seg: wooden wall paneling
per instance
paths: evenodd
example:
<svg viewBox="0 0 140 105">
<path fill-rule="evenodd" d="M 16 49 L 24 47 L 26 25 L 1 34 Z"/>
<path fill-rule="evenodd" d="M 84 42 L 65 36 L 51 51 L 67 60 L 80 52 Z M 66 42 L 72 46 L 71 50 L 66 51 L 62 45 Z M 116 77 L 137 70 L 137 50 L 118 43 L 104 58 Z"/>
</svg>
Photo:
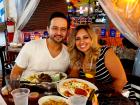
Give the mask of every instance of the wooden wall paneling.
<svg viewBox="0 0 140 105">
<path fill-rule="evenodd" d="M 27 31 L 31 30 L 29 31 L 40 30 L 45 30 L 47 26 L 49 16 L 50 16 L 52 12 L 56 11 L 60 11 L 66 14 L 67 14 L 67 5 L 65 0 L 40 0 L 40 2 L 38 6 L 35 11 L 31 17 L 29 21 L 24 28 L 23 31 Z"/>
</svg>

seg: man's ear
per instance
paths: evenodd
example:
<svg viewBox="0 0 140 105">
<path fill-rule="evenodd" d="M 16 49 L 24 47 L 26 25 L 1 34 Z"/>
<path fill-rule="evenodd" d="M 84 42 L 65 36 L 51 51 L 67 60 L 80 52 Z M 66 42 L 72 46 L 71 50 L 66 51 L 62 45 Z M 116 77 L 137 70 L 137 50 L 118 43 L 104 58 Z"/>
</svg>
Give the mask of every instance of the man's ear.
<svg viewBox="0 0 140 105">
<path fill-rule="evenodd" d="M 49 30 L 49 26 L 47 26 L 47 32 Z"/>
</svg>

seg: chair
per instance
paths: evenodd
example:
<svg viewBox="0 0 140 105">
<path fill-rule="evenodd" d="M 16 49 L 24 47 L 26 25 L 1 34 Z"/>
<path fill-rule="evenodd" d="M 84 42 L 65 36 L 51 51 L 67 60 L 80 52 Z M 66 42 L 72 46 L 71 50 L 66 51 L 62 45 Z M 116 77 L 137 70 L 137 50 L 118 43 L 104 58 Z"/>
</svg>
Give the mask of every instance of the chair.
<svg viewBox="0 0 140 105">
<path fill-rule="evenodd" d="M 3 81 L 5 76 L 5 70 L 4 66 L 5 56 L 4 58 L 5 54 L 6 53 L 2 53 L 5 51 L 5 47 L 7 44 L 7 40 L 6 36 L 7 32 L 6 22 L 0 22 L 0 57 L 2 69 L 2 87 L 5 83 L 5 81 Z M 4 55 L 3 56 L 3 54 L 4 54 Z"/>
<path fill-rule="evenodd" d="M 4 61 L 5 65 L 4 64 L 6 74 L 10 74 L 13 67 L 15 63 L 15 60 L 18 54 L 17 52 L 11 52 L 7 51 L 6 56 L 5 63 Z"/>
<path fill-rule="evenodd" d="M 5 69 L 4 64 L 5 56 L 4 58 L 5 54 L 4 52 L 5 50 L 5 46 L 0 46 L 0 57 L 2 68 L 2 86 L 6 85 L 5 84 L 4 77 L 5 79 Z"/>
<path fill-rule="evenodd" d="M 5 46 L 4 46 L 0 48 L 0 54 L 2 66 L 2 86 L 5 85 L 5 79 L 4 79 L 6 75 L 10 74 L 13 67 L 15 63 L 15 60 L 18 54 L 18 52 L 12 52 L 8 51 L 7 47 Z"/>
<path fill-rule="evenodd" d="M 2 86 L 6 85 L 5 84 L 5 77 L 8 73 L 9 75 L 13 67 L 16 56 L 17 58 L 18 53 L 16 52 L 12 52 L 8 51 L 7 36 L 7 32 L 8 31 L 4 30 L 3 31 L 5 35 L 5 41 L 6 39 L 5 44 L 6 45 L 0 45 L 0 57 L 2 69 Z"/>
</svg>

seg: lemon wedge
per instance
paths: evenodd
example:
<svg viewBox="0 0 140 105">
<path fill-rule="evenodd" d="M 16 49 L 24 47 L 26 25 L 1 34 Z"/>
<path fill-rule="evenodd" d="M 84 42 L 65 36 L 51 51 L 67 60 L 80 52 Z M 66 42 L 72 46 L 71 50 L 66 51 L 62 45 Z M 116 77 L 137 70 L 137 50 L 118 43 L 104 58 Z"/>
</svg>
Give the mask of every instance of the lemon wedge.
<svg viewBox="0 0 140 105">
<path fill-rule="evenodd" d="M 93 75 L 89 73 L 85 73 L 85 77 L 89 78 L 93 78 L 94 76 Z"/>
</svg>

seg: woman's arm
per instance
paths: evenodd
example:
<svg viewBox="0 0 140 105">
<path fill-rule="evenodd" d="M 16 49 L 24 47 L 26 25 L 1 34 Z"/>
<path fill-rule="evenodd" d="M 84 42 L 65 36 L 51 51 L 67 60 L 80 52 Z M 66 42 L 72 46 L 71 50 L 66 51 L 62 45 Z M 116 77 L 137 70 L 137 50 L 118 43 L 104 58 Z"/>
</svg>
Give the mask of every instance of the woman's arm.
<svg viewBox="0 0 140 105">
<path fill-rule="evenodd" d="M 109 71 L 109 72 L 114 80 L 114 83 L 113 81 L 112 85 L 117 92 L 121 92 L 124 86 L 127 82 L 127 80 L 125 72 L 121 63 L 119 59 L 115 53 L 114 53 L 113 49 L 109 48 L 111 49 L 108 49 L 105 55 L 105 65 Z"/>
</svg>

